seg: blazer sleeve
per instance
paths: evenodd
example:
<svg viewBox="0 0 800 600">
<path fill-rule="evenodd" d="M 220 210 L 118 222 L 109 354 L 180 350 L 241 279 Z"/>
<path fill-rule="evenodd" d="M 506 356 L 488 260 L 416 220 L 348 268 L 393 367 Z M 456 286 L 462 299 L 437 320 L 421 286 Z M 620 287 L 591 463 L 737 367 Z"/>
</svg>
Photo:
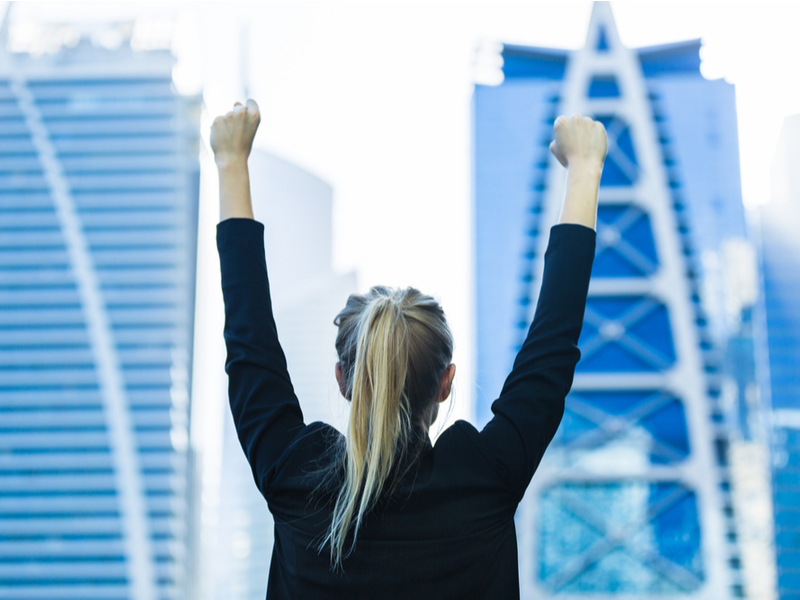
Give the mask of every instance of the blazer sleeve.
<svg viewBox="0 0 800 600">
<path fill-rule="evenodd" d="M 582 326 L 595 248 L 596 232 L 591 228 L 575 224 L 560 224 L 552 227 L 546 254 L 540 294 L 533 322 L 498 399 L 492 405 L 493 418 L 478 435 L 484 453 L 514 495 L 520 500 L 528 485 L 559 425 L 564 412 L 565 398 L 571 387 L 580 352 L 577 345 Z"/>
<path fill-rule="evenodd" d="M 237 434 L 262 494 L 266 494 L 280 457 L 292 441 L 304 427 L 303 416 L 288 373 L 285 356 L 279 342 L 272 310 L 264 247 L 264 225 L 251 219 L 227 219 L 217 225 L 217 243 L 220 259 L 225 315 L 224 337 L 227 349 L 226 370 L 229 377 L 229 399 Z"/>
</svg>

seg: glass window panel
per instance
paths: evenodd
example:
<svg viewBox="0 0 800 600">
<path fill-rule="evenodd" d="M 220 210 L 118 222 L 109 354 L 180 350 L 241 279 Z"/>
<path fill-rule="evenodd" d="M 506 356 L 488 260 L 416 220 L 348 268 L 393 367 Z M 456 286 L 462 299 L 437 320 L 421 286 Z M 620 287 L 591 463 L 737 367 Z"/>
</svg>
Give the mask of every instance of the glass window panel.
<svg viewBox="0 0 800 600">
<path fill-rule="evenodd" d="M 656 265 L 658 262 L 653 235 L 649 217 L 643 213 L 639 218 L 634 221 L 624 232 L 624 239 L 629 242 L 640 252 Z"/>
<path fill-rule="evenodd" d="M 612 247 L 605 247 L 598 250 L 593 264 L 592 277 L 639 277 L 647 275 L 647 271 L 639 268 L 621 255 Z"/>
<path fill-rule="evenodd" d="M 597 249 L 592 276 L 609 276 L 616 277 L 647 276 L 655 271 L 658 264 L 653 235 L 649 217 L 633 204 L 615 205 L 603 205 L 598 208 L 598 226 Z"/>
<path fill-rule="evenodd" d="M 565 414 L 553 443 L 550 460 L 555 461 L 562 465 L 602 471 L 606 470 L 610 461 L 617 465 L 623 464 L 645 466 L 649 464 L 672 464 L 684 460 L 689 454 L 688 433 L 683 405 L 678 399 L 657 391 L 572 392 L 567 398 Z"/>
<path fill-rule="evenodd" d="M 633 351 L 613 341 L 604 343 L 601 349 L 597 350 L 589 356 L 582 358 L 577 367 L 577 372 L 631 372 L 654 371 L 660 370 L 655 365 L 644 359 Z"/>
<path fill-rule="evenodd" d="M 699 588 L 704 578 L 696 500 L 694 493 L 677 483 L 652 483 L 645 481 L 629 481 L 622 483 L 570 483 L 553 486 L 543 493 L 540 500 L 539 530 L 540 550 L 538 570 L 542 585 L 556 594 L 592 593 L 668 594 L 690 593 Z"/>
<path fill-rule="evenodd" d="M 608 154 L 601 179 L 601 186 L 631 186 L 638 177 L 637 161 L 629 128 L 623 120 L 613 115 L 596 115 L 595 118 L 605 126 L 609 140 Z"/>
<path fill-rule="evenodd" d="M 581 521 L 578 517 L 568 510 L 559 502 L 556 494 L 547 493 L 542 496 L 540 505 L 542 513 L 540 536 L 541 540 L 540 578 L 545 581 L 558 573 L 566 562 L 573 559 L 576 554 L 580 554 L 599 542 L 603 539 L 602 532 Z"/>
<path fill-rule="evenodd" d="M 684 592 L 678 585 L 655 572 L 647 565 L 633 557 L 623 550 L 618 549 L 608 553 L 596 563 L 592 565 L 558 591 L 560 593 L 585 593 L 589 592 L 602 593 L 625 594 L 641 593 L 644 589 L 648 593 L 671 594 Z"/>
<path fill-rule="evenodd" d="M 635 153 L 633 148 L 633 144 L 629 127 L 624 126 L 616 137 L 616 146 L 633 164 L 637 164 Z"/>
<path fill-rule="evenodd" d="M 612 76 L 597 76 L 593 77 L 589 85 L 588 96 L 591 98 L 599 98 L 620 97 L 620 92 L 616 77 Z"/>
<path fill-rule="evenodd" d="M 606 186 L 631 186 L 633 183 L 632 179 L 618 166 L 613 156 L 609 155 L 606 159 L 601 177 L 600 185 L 603 187 Z"/>
<path fill-rule="evenodd" d="M 585 320 L 579 343 L 583 354 L 577 366 L 578 371 L 599 371 L 603 372 L 618 371 L 657 371 L 669 368 L 676 360 L 668 316 L 665 306 L 647 297 L 592 297 L 588 299 Z"/>
</svg>

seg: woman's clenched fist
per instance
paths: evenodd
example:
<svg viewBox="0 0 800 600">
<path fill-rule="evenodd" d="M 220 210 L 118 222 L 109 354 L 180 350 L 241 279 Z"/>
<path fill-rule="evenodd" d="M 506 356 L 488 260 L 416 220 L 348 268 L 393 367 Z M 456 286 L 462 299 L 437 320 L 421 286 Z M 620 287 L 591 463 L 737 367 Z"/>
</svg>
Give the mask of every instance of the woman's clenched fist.
<svg viewBox="0 0 800 600">
<path fill-rule="evenodd" d="M 607 136 L 603 124 L 588 117 L 576 115 L 571 117 L 559 116 L 554 123 L 554 139 L 549 148 L 553 154 L 564 167 L 573 166 L 578 162 L 589 166 L 602 167 L 607 153 Z"/>
<path fill-rule="evenodd" d="M 247 161 L 252 148 L 254 138 L 260 122 L 260 114 L 258 104 L 250 98 L 245 105 L 237 102 L 234 106 L 233 110 L 216 118 L 211 126 L 210 141 L 217 165 L 221 167 L 236 161 Z"/>
</svg>

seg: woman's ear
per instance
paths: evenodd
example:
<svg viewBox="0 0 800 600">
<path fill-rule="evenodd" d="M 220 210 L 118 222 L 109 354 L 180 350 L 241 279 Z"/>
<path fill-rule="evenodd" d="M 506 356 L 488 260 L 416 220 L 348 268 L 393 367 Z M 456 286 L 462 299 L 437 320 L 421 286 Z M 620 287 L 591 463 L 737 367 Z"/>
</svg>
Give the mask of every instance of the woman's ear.
<svg viewBox="0 0 800 600">
<path fill-rule="evenodd" d="M 347 383 L 344 376 L 343 365 L 341 361 L 337 361 L 335 367 L 335 374 L 341 395 L 347 400 Z"/>
<path fill-rule="evenodd" d="M 445 368 L 440 382 L 439 391 L 436 398 L 436 402 L 444 402 L 449 397 L 456 370 L 456 365 L 452 363 Z"/>
</svg>

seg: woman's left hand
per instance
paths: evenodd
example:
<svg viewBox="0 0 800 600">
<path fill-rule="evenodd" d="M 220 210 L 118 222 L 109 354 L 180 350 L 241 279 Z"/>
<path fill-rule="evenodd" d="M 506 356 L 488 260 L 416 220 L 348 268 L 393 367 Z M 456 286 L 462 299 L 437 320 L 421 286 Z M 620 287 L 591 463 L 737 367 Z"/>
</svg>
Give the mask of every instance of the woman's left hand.
<svg viewBox="0 0 800 600">
<path fill-rule="evenodd" d="M 250 98 L 245 105 L 237 102 L 234 106 L 233 110 L 216 118 L 211 126 L 210 142 L 215 158 L 216 164 L 221 168 L 235 162 L 242 161 L 246 163 L 252 148 L 254 138 L 260 122 L 260 112 L 257 103 Z"/>
</svg>

